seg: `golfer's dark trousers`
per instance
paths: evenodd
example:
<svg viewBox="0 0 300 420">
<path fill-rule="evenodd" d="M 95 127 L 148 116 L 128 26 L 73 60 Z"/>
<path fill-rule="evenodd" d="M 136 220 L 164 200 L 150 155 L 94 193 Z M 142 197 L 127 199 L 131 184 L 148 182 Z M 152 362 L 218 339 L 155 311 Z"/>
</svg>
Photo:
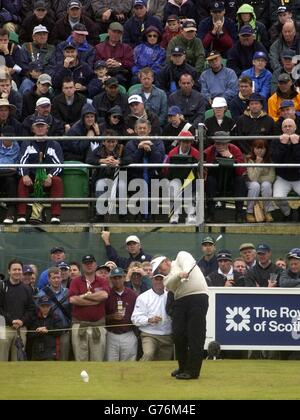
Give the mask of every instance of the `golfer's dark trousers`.
<svg viewBox="0 0 300 420">
<path fill-rule="evenodd" d="M 197 294 L 188 296 L 175 300 L 174 305 L 174 310 L 172 322 L 173 336 L 180 371 L 189 373 L 194 377 L 199 377 L 201 369 L 204 351 L 204 347 L 206 335 L 206 316 L 208 308 L 208 296 L 205 294 Z"/>
</svg>

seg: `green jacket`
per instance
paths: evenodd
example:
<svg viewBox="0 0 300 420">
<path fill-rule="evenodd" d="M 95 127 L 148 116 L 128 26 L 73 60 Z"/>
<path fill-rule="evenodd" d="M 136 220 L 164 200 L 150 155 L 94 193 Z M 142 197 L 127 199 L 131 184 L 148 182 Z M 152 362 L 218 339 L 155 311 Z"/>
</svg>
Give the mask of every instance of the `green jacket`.
<svg viewBox="0 0 300 420">
<path fill-rule="evenodd" d="M 167 52 L 167 58 L 169 62 L 170 60 L 171 50 L 175 47 L 181 47 L 185 49 L 186 53 L 186 59 L 187 63 L 193 66 L 196 70 L 199 76 L 204 69 L 205 57 L 204 50 L 202 42 L 199 38 L 195 37 L 194 39 L 190 41 L 185 39 L 182 35 L 178 35 L 172 38 L 168 45 Z"/>
</svg>

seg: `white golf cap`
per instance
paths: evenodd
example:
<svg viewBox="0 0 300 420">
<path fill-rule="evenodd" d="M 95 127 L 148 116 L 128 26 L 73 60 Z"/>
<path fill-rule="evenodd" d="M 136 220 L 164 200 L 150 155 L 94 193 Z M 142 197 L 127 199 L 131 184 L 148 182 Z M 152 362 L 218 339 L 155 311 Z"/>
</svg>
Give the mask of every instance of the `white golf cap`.
<svg viewBox="0 0 300 420">
<path fill-rule="evenodd" d="M 142 97 L 139 95 L 131 95 L 128 99 L 128 104 L 135 103 L 143 103 Z"/>
<path fill-rule="evenodd" d="M 126 238 L 126 244 L 128 244 L 130 242 L 134 242 L 140 244 L 140 240 L 137 236 L 133 235 L 132 235 Z"/>
<path fill-rule="evenodd" d="M 49 32 L 46 26 L 40 25 L 36 26 L 35 26 L 33 30 L 33 35 L 37 34 L 38 33 L 49 33 Z"/>
<path fill-rule="evenodd" d="M 151 261 L 152 271 L 152 272 L 154 275 L 156 270 L 163 261 L 166 260 L 167 257 L 163 256 L 160 256 L 155 258 Z"/>
<path fill-rule="evenodd" d="M 222 97 L 215 97 L 213 100 L 211 107 L 214 108 L 222 107 L 226 107 L 227 105 L 226 99 Z"/>
<path fill-rule="evenodd" d="M 43 98 L 38 99 L 36 103 L 36 107 L 44 105 L 51 105 L 51 103 L 50 99 L 46 97 L 41 97 Z"/>
</svg>

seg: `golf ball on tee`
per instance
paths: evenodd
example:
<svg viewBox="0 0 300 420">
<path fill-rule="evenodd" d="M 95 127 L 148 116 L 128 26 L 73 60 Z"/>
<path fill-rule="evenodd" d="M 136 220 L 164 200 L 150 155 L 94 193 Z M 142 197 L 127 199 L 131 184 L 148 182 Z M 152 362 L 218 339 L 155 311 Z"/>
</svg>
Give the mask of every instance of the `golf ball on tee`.
<svg viewBox="0 0 300 420">
<path fill-rule="evenodd" d="M 89 382 L 89 376 L 87 372 L 86 371 L 82 371 L 80 375 L 83 381 L 85 382 Z"/>
</svg>

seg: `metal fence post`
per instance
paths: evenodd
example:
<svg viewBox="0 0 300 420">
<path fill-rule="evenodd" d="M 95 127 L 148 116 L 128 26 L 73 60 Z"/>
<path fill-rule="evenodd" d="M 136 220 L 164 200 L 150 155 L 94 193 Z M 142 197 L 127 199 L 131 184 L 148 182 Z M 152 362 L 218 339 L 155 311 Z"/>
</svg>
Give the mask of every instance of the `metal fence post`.
<svg viewBox="0 0 300 420">
<path fill-rule="evenodd" d="M 196 200 L 196 211 L 197 223 L 199 231 L 203 231 L 204 227 L 204 182 L 204 142 L 205 128 L 204 124 L 199 123 L 196 132 L 196 138 L 198 142 L 200 157 L 198 167 L 198 171 L 199 179 L 197 179 Z"/>
</svg>

